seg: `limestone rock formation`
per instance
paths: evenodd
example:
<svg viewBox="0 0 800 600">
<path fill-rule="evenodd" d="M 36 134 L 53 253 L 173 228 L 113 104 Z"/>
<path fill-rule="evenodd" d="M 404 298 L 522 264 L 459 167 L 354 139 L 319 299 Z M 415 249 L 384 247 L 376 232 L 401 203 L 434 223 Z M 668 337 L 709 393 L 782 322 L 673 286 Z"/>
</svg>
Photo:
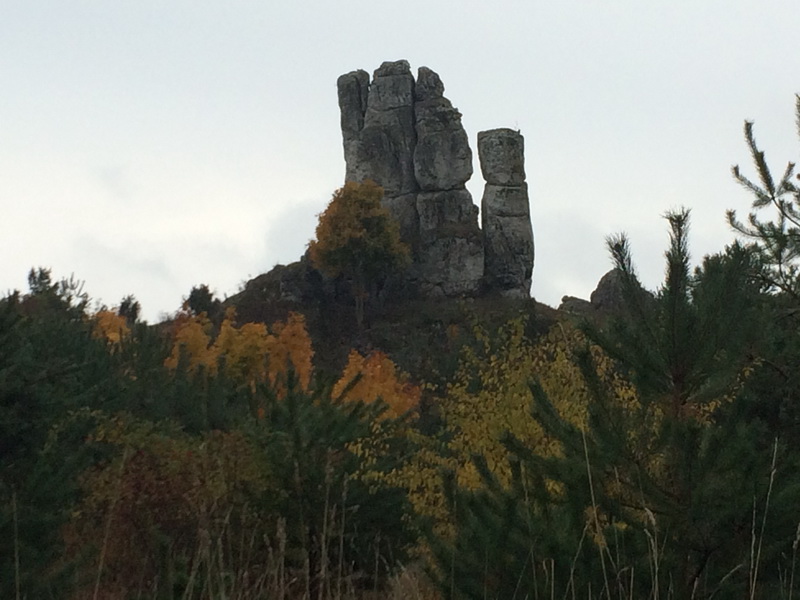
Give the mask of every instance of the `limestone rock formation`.
<svg viewBox="0 0 800 600">
<path fill-rule="evenodd" d="M 626 304 L 621 271 L 615 268 L 604 274 L 591 294 L 589 300 L 568 296 L 564 296 L 558 310 L 586 317 L 590 317 L 614 315 L 621 315 L 625 310 Z M 654 298 L 653 294 L 643 288 L 639 288 L 646 303 L 652 302 Z"/>
<path fill-rule="evenodd" d="M 415 259 L 409 274 L 426 296 L 474 294 L 480 289 L 483 273 L 483 250 L 476 208 L 465 186 L 472 174 L 472 155 L 459 113 L 444 95 L 444 87 L 438 74 L 422 66 L 415 82 L 407 61 L 395 62 L 385 62 L 374 72 L 372 82 L 364 71 L 355 71 L 341 76 L 337 83 L 346 167 L 346 180 L 373 179 L 385 189 L 384 204 L 399 222 L 403 240 L 411 245 Z"/>
<path fill-rule="evenodd" d="M 407 61 L 385 62 L 375 71 L 372 84 L 366 71 L 360 70 L 340 76 L 337 82 L 346 169 L 346 180 L 359 181 L 371 178 L 384 188 L 387 206 L 401 226 L 401 234 L 408 242 L 416 237 L 416 192 L 418 188 L 414 173 L 414 150 L 416 146 L 416 132 L 414 114 L 414 80 Z"/>
<path fill-rule="evenodd" d="M 414 119 L 414 80 L 407 62 L 401 60 L 397 63 L 385 63 L 376 71 L 371 86 L 367 73 L 361 70 L 342 75 L 337 82 L 347 169 L 347 180 L 361 180 L 371 177 L 384 188 L 388 196 L 397 196 L 417 191 L 418 187 L 414 177 L 413 154 L 416 143 L 416 133 Z"/>
<path fill-rule="evenodd" d="M 477 225 L 478 209 L 473 203 L 470 193 L 466 189 L 420 192 L 417 197 L 417 210 L 419 217 L 419 248 L 416 269 L 422 292 L 429 296 L 446 296 L 469 295 L 476 293 L 483 276 L 484 260 L 481 233 Z"/>
<path fill-rule="evenodd" d="M 622 278 L 621 272 L 617 269 L 612 269 L 605 274 L 599 281 L 595 290 L 591 293 L 590 300 L 591 304 L 598 310 L 613 311 L 619 311 L 624 305 L 624 298 Z"/>
<path fill-rule="evenodd" d="M 592 314 L 595 309 L 589 301 L 572 296 L 566 295 L 562 297 L 561 303 L 558 308 L 559 311 L 581 316 L 587 316 Z"/>
<path fill-rule="evenodd" d="M 486 183 L 481 208 L 482 226 L 484 238 L 485 270 L 488 286 L 499 291 L 504 295 L 515 297 L 528 297 L 531 285 L 534 256 L 534 250 L 527 185 L 525 181 L 524 162 L 524 141 L 522 135 L 510 129 L 496 129 L 478 133 L 478 149 L 482 172 Z"/>
<path fill-rule="evenodd" d="M 426 67 L 420 67 L 415 81 L 407 61 L 383 62 L 374 73 L 371 83 L 367 72 L 360 70 L 343 75 L 337 81 L 347 180 L 360 181 L 371 178 L 385 189 L 384 204 L 399 222 L 403 240 L 411 245 L 414 258 L 408 277 L 425 296 L 475 295 L 488 289 L 496 289 L 505 295 L 527 296 L 530 288 L 533 257 L 533 244 L 524 171 L 522 137 L 506 135 L 511 130 L 496 130 L 478 135 L 482 169 L 488 184 L 484 198 L 483 233 L 478 225 L 478 210 L 465 186 L 473 173 L 472 154 L 459 112 L 444 95 L 444 85 L 437 74 Z"/>
<path fill-rule="evenodd" d="M 461 115 L 443 95 L 444 87 L 438 75 L 427 67 L 421 67 L 418 72 L 416 100 L 414 105 L 417 136 L 417 143 L 414 153 L 414 172 L 419 187 L 425 191 L 435 191 L 455 189 L 462 189 L 473 173 L 472 154 L 466 133 L 461 123 Z"/>
</svg>

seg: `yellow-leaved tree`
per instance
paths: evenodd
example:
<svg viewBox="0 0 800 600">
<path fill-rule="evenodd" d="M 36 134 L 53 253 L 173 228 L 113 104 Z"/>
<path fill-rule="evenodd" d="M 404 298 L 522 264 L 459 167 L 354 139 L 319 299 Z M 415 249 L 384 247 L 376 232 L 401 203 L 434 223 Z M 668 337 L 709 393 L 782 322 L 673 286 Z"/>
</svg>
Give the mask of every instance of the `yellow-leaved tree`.
<svg viewBox="0 0 800 600">
<path fill-rule="evenodd" d="M 212 372 L 217 368 L 217 357 L 211 347 L 212 325 L 205 313 L 194 315 L 187 312 L 181 312 L 175 320 L 172 328 L 173 348 L 171 353 L 164 363 L 167 368 L 176 369 L 183 356 L 187 362 L 187 366 L 190 371 L 194 371 L 201 367 Z"/>
<path fill-rule="evenodd" d="M 411 500 L 420 514 L 432 517 L 442 525 L 441 531 L 446 531 L 447 510 L 441 477 L 442 468 L 452 471 L 460 488 L 476 489 L 482 486 L 482 479 L 472 458 L 476 455 L 482 456 L 493 475 L 505 486 L 511 482 L 510 454 L 502 440 L 509 433 L 540 456 L 553 456 L 560 452 L 559 442 L 548 435 L 532 415 L 533 397 L 530 384 L 536 379 L 560 415 L 567 421 L 582 429 L 586 426 L 591 395 L 576 355 L 587 346 L 586 336 L 569 324 L 558 323 L 534 345 L 524 335 L 525 320 L 517 319 L 509 322 L 492 335 L 478 325 L 473 330 L 479 345 L 464 348 L 458 372 L 442 392 L 439 405 L 444 424 L 444 434 L 439 438 L 417 439 L 420 449 L 412 461 L 397 475 L 397 483 L 409 488 Z M 618 402 L 626 407 L 637 404 L 636 390 L 616 372 L 612 360 L 597 347 L 589 345 L 599 378 L 613 389 Z"/>
<path fill-rule="evenodd" d="M 311 340 L 306 328 L 304 315 L 291 312 L 286 321 L 273 324 L 271 330 L 263 323 L 246 323 L 236 327 L 234 310 L 230 308 L 219 328 L 219 332 L 214 338 L 212 325 L 203 312 L 198 315 L 183 313 L 176 320 L 173 333 L 173 349 L 164 366 L 175 370 L 183 356 L 191 372 L 201 367 L 214 374 L 222 363 L 228 377 L 241 384 L 245 384 L 254 389 L 257 384 L 266 383 L 274 387 L 280 397 L 284 394 L 288 369 L 293 369 L 303 390 L 307 392 L 311 383 L 313 350 Z"/>
<path fill-rule="evenodd" d="M 319 221 L 316 231 L 316 240 L 312 240 L 308 247 L 311 260 L 315 268 L 330 277 L 343 276 L 351 281 L 355 303 L 357 323 L 360 329 L 363 323 L 365 302 L 387 275 L 407 265 L 410 259 L 409 248 L 400 240 L 399 225 L 382 204 L 383 189 L 374 182 L 367 180 L 362 183 L 348 182 L 335 192 L 331 201 L 324 212 L 319 215 Z"/>
<path fill-rule="evenodd" d="M 333 389 L 333 397 L 341 397 L 346 401 L 361 401 L 367 404 L 380 399 L 388 406 L 384 416 L 392 418 L 399 418 L 418 406 L 421 394 L 420 388 L 410 382 L 408 375 L 399 370 L 391 359 L 384 352 L 376 351 L 365 356 L 354 350 L 349 355 L 348 362 L 341 377 Z"/>
<path fill-rule="evenodd" d="M 103 309 L 94 314 L 94 325 L 93 334 L 95 338 L 103 339 L 113 345 L 119 344 L 131 332 L 125 317 L 111 310 Z"/>
</svg>

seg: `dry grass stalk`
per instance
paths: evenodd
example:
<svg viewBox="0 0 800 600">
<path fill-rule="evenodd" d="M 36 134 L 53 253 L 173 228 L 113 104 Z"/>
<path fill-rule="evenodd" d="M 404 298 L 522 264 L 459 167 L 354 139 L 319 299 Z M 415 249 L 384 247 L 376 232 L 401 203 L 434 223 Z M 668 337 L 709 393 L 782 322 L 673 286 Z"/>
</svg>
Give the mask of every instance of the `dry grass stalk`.
<svg viewBox="0 0 800 600">
<path fill-rule="evenodd" d="M 114 510 L 119 499 L 124 471 L 130 449 L 130 447 L 126 446 L 123 453 L 118 475 L 115 495 L 110 506 L 105 528 L 103 543 L 101 549 L 98 565 L 93 596 L 93 600 L 97 600 L 103 571 L 105 558 L 107 550 Z"/>
<path fill-rule="evenodd" d="M 18 521 L 17 502 L 16 489 L 13 489 L 12 494 L 12 508 L 13 520 L 14 542 L 14 561 L 15 583 L 15 592 L 16 600 L 21 600 L 20 584 L 20 569 Z"/>
<path fill-rule="evenodd" d="M 751 546 L 750 590 L 750 600 L 755 598 L 756 589 L 760 559 L 768 510 L 776 471 L 776 465 L 778 438 L 774 440 L 769 483 L 762 520 L 759 538 L 757 544 L 757 550 L 753 559 L 753 548 L 756 542 L 755 537 L 755 514 L 756 508 L 754 500 L 753 515 L 753 536 Z"/>
</svg>

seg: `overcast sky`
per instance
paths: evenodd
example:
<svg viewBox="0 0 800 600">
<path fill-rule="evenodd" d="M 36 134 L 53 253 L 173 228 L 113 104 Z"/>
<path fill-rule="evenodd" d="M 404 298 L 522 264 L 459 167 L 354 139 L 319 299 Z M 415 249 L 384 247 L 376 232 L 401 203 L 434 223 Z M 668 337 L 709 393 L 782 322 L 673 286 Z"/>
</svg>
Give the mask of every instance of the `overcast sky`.
<svg viewBox="0 0 800 600">
<path fill-rule="evenodd" d="M 343 181 L 344 167 L 335 83 L 340 74 L 360 68 L 371 72 L 386 60 L 408 59 L 413 70 L 426 65 L 441 75 L 447 96 L 460 111 L 475 154 L 477 174 L 468 185 L 478 205 L 483 186 L 477 165 L 476 136 L 480 130 L 510 126 L 523 132 L 536 252 L 532 296 L 556 306 L 564 294 L 587 297 L 609 265 L 604 237 L 625 230 L 630 236 L 639 273 L 650 288 L 661 282 L 667 235 L 662 213 L 681 206 L 692 208 L 692 248 L 696 261 L 733 240 L 723 218 L 727 207 L 747 211 L 750 197 L 733 182 L 729 168 L 736 162 L 752 173 L 742 135 L 743 120 L 755 120 L 757 137 L 776 171 L 797 157 L 793 95 L 800 91 L 800 3 L 796 0 L 643 0 L 344 1 L 0 0 L 0 292 L 27 288 L 26 275 L 31 266 L 50 267 L 57 278 L 74 274 L 94 299 L 115 306 L 124 295 L 135 293 L 149 321 L 176 310 L 193 285 L 206 283 L 221 296 L 234 294 L 245 280 L 299 258 L 314 232 L 317 216 Z"/>
</svg>

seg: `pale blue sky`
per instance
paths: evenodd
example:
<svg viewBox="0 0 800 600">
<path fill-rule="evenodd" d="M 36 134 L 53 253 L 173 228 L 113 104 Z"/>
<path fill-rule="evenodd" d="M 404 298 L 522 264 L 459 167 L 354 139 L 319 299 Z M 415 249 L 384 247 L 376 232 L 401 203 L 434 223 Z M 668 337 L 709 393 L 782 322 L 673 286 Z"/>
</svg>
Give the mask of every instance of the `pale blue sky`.
<svg viewBox="0 0 800 600">
<path fill-rule="evenodd" d="M 251 277 L 298 258 L 314 233 L 315 221 L 344 175 L 335 82 L 339 74 L 359 68 L 372 71 L 383 61 L 403 58 L 439 72 L 452 103 L 460 109 L 474 151 L 478 130 L 506 126 L 520 129 L 526 138 L 526 159 L 536 250 L 532 295 L 553 306 L 566 294 L 587 297 L 610 263 L 604 248 L 605 235 L 627 230 L 643 280 L 652 287 L 661 282 L 667 235 L 661 213 L 682 205 L 693 208 L 693 250 L 697 259 L 733 240 L 724 222 L 725 208 L 747 209 L 749 197 L 731 181 L 731 164 L 750 165 L 741 134 L 743 119 L 755 119 L 758 138 L 778 171 L 797 156 L 793 94 L 800 92 L 799 1 L 771 0 L 476 1 L 332 2 L 0 0 L 0 290 L 25 289 L 30 266 L 51 266 L 55 275 L 81 278 L 92 297 L 109 305 L 134 292 L 150 321 L 176 309 L 193 284 L 206 283 L 223 297 Z M 468 185 L 478 205 L 483 185 L 477 174 Z"/>
</svg>

